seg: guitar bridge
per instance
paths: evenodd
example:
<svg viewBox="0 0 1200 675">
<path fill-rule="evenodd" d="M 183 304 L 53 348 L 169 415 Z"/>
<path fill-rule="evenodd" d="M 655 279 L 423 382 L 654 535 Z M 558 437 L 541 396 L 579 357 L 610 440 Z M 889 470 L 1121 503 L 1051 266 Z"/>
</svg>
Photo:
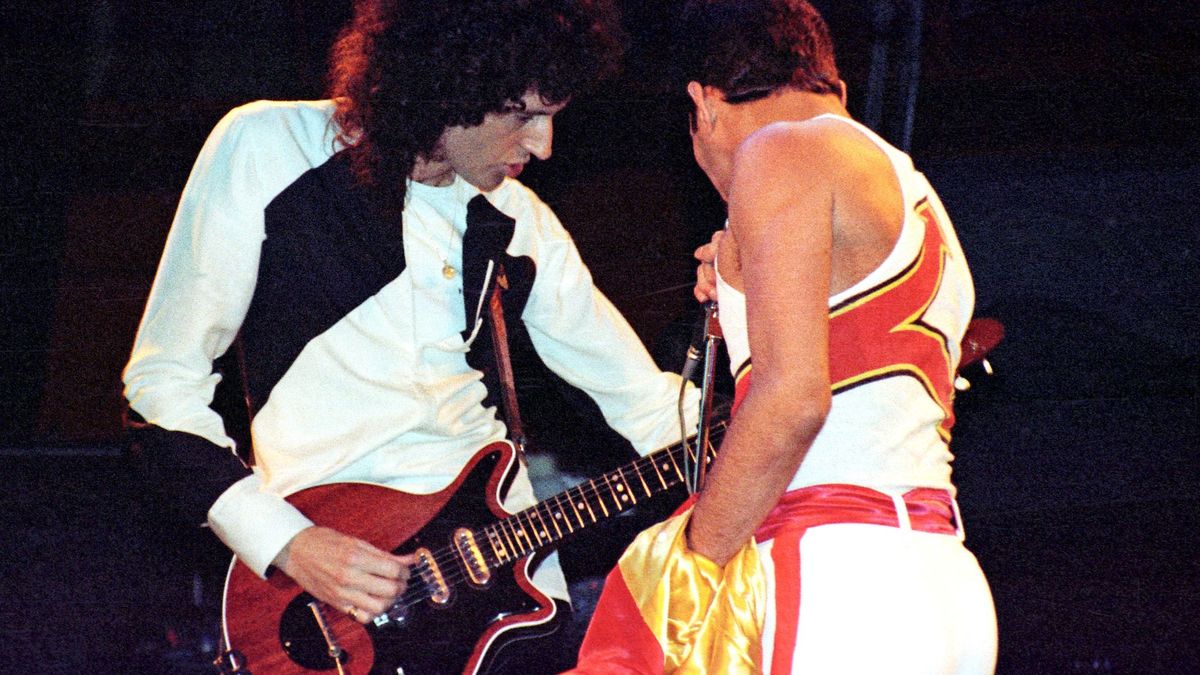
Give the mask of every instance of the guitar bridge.
<svg viewBox="0 0 1200 675">
<path fill-rule="evenodd" d="M 477 544 L 472 531 L 466 528 L 459 528 L 454 532 L 453 543 L 461 559 L 472 584 L 479 586 L 485 586 L 490 580 L 490 572 L 482 551 Z"/>
<path fill-rule="evenodd" d="M 443 573 L 436 559 L 428 549 L 422 548 L 416 551 L 420 564 L 416 569 L 422 580 L 430 592 L 430 597 L 435 603 L 445 605 L 450 601 L 450 590 Z"/>
</svg>

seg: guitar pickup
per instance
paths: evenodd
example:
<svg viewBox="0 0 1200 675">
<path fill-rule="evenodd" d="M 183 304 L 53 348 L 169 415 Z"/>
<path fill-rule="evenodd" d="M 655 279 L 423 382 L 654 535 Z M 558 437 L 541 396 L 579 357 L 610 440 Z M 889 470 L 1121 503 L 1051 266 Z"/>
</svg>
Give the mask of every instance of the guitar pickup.
<svg viewBox="0 0 1200 675">
<path fill-rule="evenodd" d="M 436 559 L 428 549 L 422 548 L 416 551 L 420 564 L 415 568 L 429 591 L 431 600 L 438 604 L 446 605 L 450 599 L 450 590 L 443 573 Z"/>
<path fill-rule="evenodd" d="M 490 580 L 490 571 L 482 551 L 477 544 L 473 532 L 466 528 L 458 528 L 453 535 L 453 543 L 462 561 L 471 582 L 477 586 L 485 586 Z"/>
</svg>

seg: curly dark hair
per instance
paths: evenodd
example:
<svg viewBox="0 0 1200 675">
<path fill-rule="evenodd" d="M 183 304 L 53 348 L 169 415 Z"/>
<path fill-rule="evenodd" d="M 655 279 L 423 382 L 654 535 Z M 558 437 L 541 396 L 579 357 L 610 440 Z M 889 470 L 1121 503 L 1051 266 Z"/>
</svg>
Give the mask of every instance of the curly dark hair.
<svg viewBox="0 0 1200 675">
<path fill-rule="evenodd" d="M 724 93 L 727 101 L 735 103 L 763 98 L 779 88 L 786 87 L 821 94 L 840 93 L 840 86 L 832 42 L 827 25 L 817 10 L 805 0 L 690 0 L 677 27 L 676 52 L 676 77 L 683 83 L 694 81 L 715 87 Z"/>
<path fill-rule="evenodd" d="M 335 101 L 339 140 L 346 145 L 357 180 L 395 205 L 403 205 L 405 181 L 418 157 L 429 157 L 446 127 L 481 125 L 486 113 L 512 109 L 528 91 L 536 91 L 547 104 L 560 104 L 615 67 L 618 49 L 610 14 L 594 0 L 357 0 L 353 19 L 341 32 L 332 50 L 329 94 Z"/>
</svg>

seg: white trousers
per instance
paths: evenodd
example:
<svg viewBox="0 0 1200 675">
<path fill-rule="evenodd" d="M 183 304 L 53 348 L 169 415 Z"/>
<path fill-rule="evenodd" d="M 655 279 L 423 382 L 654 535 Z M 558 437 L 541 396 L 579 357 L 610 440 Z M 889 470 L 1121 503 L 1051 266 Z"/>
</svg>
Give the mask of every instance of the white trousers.
<svg viewBox="0 0 1200 675">
<path fill-rule="evenodd" d="M 930 675 L 942 674 L 979 675 L 994 673 L 997 651 L 996 616 L 989 587 L 975 557 L 955 535 L 936 534 L 880 525 L 839 523 L 808 528 L 799 538 L 782 536 L 759 544 L 760 558 L 767 574 L 770 603 L 764 634 L 764 666 L 767 673 Z M 793 642 L 790 657 L 775 652 Z"/>
</svg>

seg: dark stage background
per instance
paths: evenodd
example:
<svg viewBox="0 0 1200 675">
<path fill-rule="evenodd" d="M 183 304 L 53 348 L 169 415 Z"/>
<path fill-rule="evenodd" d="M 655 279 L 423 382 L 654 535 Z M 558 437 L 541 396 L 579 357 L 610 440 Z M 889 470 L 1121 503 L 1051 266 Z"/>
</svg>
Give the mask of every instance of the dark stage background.
<svg viewBox="0 0 1200 675">
<path fill-rule="evenodd" d="M 994 354 L 995 377 L 978 377 L 959 401 L 955 470 L 970 545 L 990 578 L 998 608 L 1001 673 L 1200 673 L 1200 462 L 1198 458 L 1198 239 L 1200 24 L 1194 3 L 1039 0 L 942 0 L 925 2 L 911 153 L 942 193 L 974 269 L 980 315 L 1001 318 L 1009 334 Z M 178 195 L 201 141 L 227 108 L 256 98 L 319 98 L 326 47 L 348 12 L 346 0 L 162 2 L 7 3 L 3 8 L 3 231 L 0 235 L 0 373 L 5 414 L 0 417 L 0 673 L 201 673 L 213 647 L 225 553 L 212 538 L 179 525 L 130 471 L 122 455 L 120 376 Z M 522 176 L 560 213 L 598 281 L 665 365 L 674 368 L 695 309 L 690 298 L 691 250 L 722 222 L 720 202 L 690 159 L 684 99 L 665 83 L 663 40 L 678 2 L 624 0 L 621 4 L 630 47 L 624 73 L 559 116 L 554 159 Z M 543 487 L 615 466 L 629 456 L 572 393 L 548 375 L 526 349 L 517 349 L 518 379 L 541 461 Z M 873 46 L 892 45 L 880 127 L 893 140 L 905 137 L 899 39 L 875 42 L 869 1 L 825 3 L 856 114 L 866 114 Z M 565 564 L 585 619 L 600 578 L 637 527 L 657 514 L 646 511 L 564 548 Z M 565 633 L 560 650 L 571 654 L 583 620 Z"/>
</svg>

